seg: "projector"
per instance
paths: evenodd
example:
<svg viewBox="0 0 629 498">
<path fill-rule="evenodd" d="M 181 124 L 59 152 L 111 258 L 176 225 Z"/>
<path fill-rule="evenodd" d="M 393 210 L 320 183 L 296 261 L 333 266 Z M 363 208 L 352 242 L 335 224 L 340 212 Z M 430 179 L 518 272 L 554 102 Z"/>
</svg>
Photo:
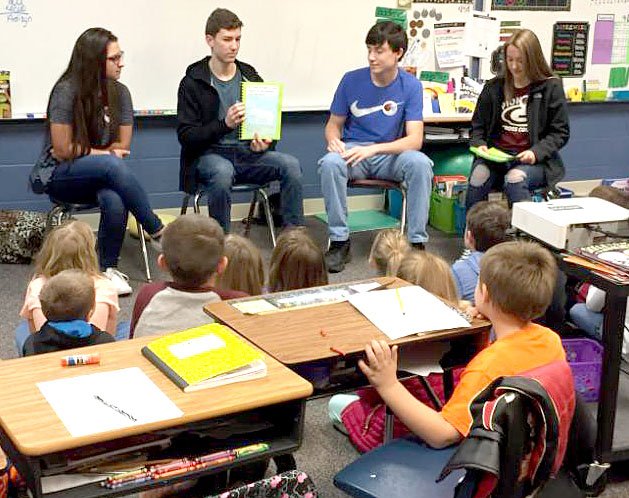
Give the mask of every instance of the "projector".
<svg viewBox="0 0 629 498">
<path fill-rule="evenodd" d="M 592 244 L 596 236 L 602 236 L 586 226 L 595 224 L 596 227 L 609 232 L 617 232 L 623 221 L 625 225 L 629 219 L 629 210 L 602 199 L 591 197 L 571 198 L 558 199 L 545 202 L 518 202 L 513 205 L 512 216 L 512 225 L 517 229 L 556 249 L 571 249 Z"/>
</svg>

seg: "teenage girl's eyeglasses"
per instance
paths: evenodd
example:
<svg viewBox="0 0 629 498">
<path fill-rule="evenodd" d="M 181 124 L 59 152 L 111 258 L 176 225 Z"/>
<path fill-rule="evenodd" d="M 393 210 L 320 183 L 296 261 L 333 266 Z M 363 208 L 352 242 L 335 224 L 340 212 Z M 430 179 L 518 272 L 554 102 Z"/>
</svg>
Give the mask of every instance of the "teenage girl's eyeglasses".
<svg viewBox="0 0 629 498">
<path fill-rule="evenodd" d="M 106 58 L 107 60 L 112 62 L 116 64 L 118 64 L 123 60 L 124 56 L 124 52 L 121 51 L 120 53 L 110 56 Z"/>
</svg>

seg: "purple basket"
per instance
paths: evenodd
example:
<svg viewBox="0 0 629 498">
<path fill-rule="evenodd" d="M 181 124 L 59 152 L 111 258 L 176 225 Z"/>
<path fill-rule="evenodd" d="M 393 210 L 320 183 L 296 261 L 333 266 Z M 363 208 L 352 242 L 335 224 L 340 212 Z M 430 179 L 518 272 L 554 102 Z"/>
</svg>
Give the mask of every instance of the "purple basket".
<svg viewBox="0 0 629 498">
<path fill-rule="evenodd" d="M 594 402 L 598 401 L 602 366 L 602 360 L 603 346 L 596 341 L 584 338 L 582 339 L 563 339 L 562 343 L 566 352 L 566 358 L 570 365 L 573 375 L 576 390 L 586 402 Z"/>
</svg>

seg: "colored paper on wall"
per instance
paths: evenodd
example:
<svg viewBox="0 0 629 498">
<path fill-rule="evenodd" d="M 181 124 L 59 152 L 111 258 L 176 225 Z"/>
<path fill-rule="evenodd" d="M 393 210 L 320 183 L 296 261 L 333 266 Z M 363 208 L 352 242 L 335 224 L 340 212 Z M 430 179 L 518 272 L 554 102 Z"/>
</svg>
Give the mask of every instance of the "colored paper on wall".
<svg viewBox="0 0 629 498">
<path fill-rule="evenodd" d="M 614 15 L 598 15 L 595 25 L 592 53 L 592 64 L 610 64 L 612 59 L 613 38 L 614 30 Z"/>
<path fill-rule="evenodd" d="M 492 10 L 503 10 L 526 11 L 570 11 L 570 0 L 520 0 L 516 1 L 510 0 L 492 0 L 491 5 Z"/>
<path fill-rule="evenodd" d="M 442 23 L 434 25 L 435 45 L 435 54 L 439 68 L 444 69 L 458 67 L 465 65 L 465 59 L 463 53 L 463 41 L 465 33 L 465 23 L 461 22 L 454 22 L 452 23 Z"/>
</svg>

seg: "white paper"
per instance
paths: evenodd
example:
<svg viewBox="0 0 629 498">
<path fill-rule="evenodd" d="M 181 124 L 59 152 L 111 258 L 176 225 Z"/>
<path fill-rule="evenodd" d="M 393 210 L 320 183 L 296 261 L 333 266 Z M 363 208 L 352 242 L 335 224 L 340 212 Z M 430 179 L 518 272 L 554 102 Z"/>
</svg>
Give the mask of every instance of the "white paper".
<svg viewBox="0 0 629 498">
<path fill-rule="evenodd" d="M 391 339 L 396 339 L 417 333 L 465 327 L 470 327 L 470 323 L 457 312 L 442 301 L 419 286 L 408 286 L 397 288 L 358 294 L 349 297 L 349 302 L 353 305 L 367 318 L 386 335 Z"/>
<path fill-rule="evenodd" d="M 146 375 L 139 367 L 123 369 L 37 383 L 38 387 L 68 431 L 73 437 L 77 437 L 170 419 L 181 417 L 183 413 Z"/>
<path fill-rule="evenodd" d="M 427 376 L 432 373 L 443 373 L 443 370 L 439 362 L 443 356 L 450 348 L 450 344 L 445 342 L 433 341 L 429 342 L 415 343 L 403 346 L 399 353 L 398 370 L 422 376 Z"/>
<path fill-rule="evenodd" d="M 232 306 L 237 309 L 241 312 L 247 314 L 254 314 L 278 311 L 278 308 L 264 299 L 256 299 L 254 300 L 244 301 L 231 303 Z"/>
<path fill-rule="evenodd" d="M 92 483 L 106 480 L 111 474 L 96 474 L 92 473 L 86 474 L 76 474 L 62 474 L 51 476 L 45 476 L 41 478 L 42 492 L 45 494 L 61 491 Z"/>
<path fill-rule="evenodd" d="M 453 23 L 442 23 L 434 25 L 434 34 L 435 54 L 439 68 L 443 69 L 457 67 L 465 65 L 465 59 L 463 53 L 463 43 L 465 32 L 465 23 L 459 22 Z"/>
<path fill-rule="evenodd" d="M 374 282 L 370 282 L 364 283 L 351 285 L 348 287 L 358 293 L 367 292 L 377 288 L 381 285 L 378 281 L 372 281 Z"/>
<path fill-rule="evenodd" d="M 221 338 L 214 334 L 210 334 L 195 338 L 172 345 L 168 348 L 171 354 L 180 360 L 181 360 L 207 352 L 219 349 L 225 348 L 226 346 L 225 342 Z"/>
<path fill-rule="evenodd" d="M 464 48 L 464 55 L 482 58 L 490 58 L 492 52 L 500 43 L 500 24 L 496 17 L 489 16 L 480 12 L 473 12 L 465 25 Z"/>
</svg>

